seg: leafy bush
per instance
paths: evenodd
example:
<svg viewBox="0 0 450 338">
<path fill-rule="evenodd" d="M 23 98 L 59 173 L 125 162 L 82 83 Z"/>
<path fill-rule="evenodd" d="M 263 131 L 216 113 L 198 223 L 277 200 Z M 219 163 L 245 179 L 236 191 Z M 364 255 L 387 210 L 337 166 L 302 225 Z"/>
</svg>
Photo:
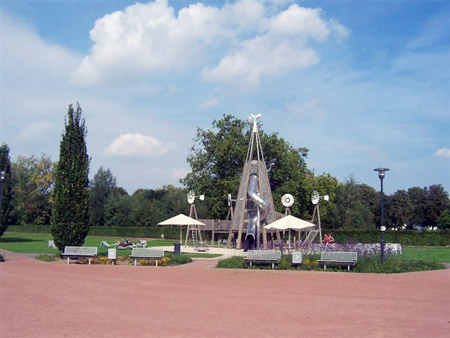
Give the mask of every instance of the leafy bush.
<svg viewBox="0 0 450 338">
<path fill-rule="evenodd" d="M 446 267 L 442 264 L 437 262 L 428 262 L 420 260 L 408 260 L 404 259 L 400 256 L 394 255 L 387 255 L 384 264 L 380 263 L 378 254 L 367 257 L 358 257 L 358 261 L 351 271 L 365 273 L 397 273 L 443 269 Z M 318 261 L 320 255 L 304 255 L 304 259 L 302 264 L 297 266 L 292 265 L 292 255 L 284 255 L 278 265 L 275 265 L 275 269 L 282 270 L 319 270 L 323 270 Z M 235 256 L 218 262 L 217 268 L 230 268 L 239 269 L 248 268 L 248 265 L 244 262 L 244 258 Z M 346 271 L 346 267 L 327 267 L 327 271 Z M 251 268 L 260 269 L 270 269 L 270 265 L 258 265 L 254 264 Z"/>
<path fill-rule="evenodd" d="M 401 231 L 385 231 L 385 239 L 386 243 L 400 243 L 403 245 L 426 246 L 444 246 L 450 244 L 450 230 L 434 231 L 426 231 L 405 230 Z M 337 243 L 376 243 L 380 242 L 380 231 L 376 230 L 326 230 L 322 229 L 323 233 L 328 232 L 332 233 Z"/>
<path fill-rule="evenodd" d="M 358 258 L 358 262 L 353 268 L 353 272 L 380 273 L 398 273 L 418 271 L 425 271 L 432 270 L 445 269 L 445 266 L 443 264 L 436 262 L 428 262 L 420 260 L 407 260 L 395 255 L 389 255 L 381 265 L 379 256 L 364 257 Z"/>
<path fill-rule="evenodd" d="M 291 269 L 293 268 L 292 261 L 292 256 L 288 255 L 290 256 L 285 255 L 287 256 L 282 256 L 280 261 L 278 265 L 275 265 L 275 269 L 276 268 L 280 270 L 286 270 Z"/>
<path fill-rule="evenodd" d="M 166 257 L 167 257 L 170 259 L 164 264 L 170 266 L 176 265 L 180 265 L 190 263 L 192 262 L 192 258 L 186 255 L 176 255 L 168 253 L 166 253 Z"/>
<path fill-rule="evenodd" d="M 35 257 L 37 259 L 45 262 L 49 262 L 56 261 L 58 257 L 56 255 L 52 255 L 42 254 L 44 255 L 39 255 Z"/>
<path fill-rule="evenodd" d="M 247 266 L 248 265 L 244 262 L 244 258 L 243 257 L 233 256 L 234 257 L 227 258 L 219 261 L 217 268 L 221 268 L 238 269 L 246 268 Z"/>
</svg>

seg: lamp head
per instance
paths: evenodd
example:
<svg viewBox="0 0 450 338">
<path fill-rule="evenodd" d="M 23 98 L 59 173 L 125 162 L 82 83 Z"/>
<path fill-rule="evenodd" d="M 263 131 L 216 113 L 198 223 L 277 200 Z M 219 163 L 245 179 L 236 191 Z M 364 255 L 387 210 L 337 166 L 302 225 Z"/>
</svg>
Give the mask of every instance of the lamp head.
<svg viewBox="0 0 450 338">
<path fill-rule="evenodd" d="M 376 168 L 372 170 L 377 171 L 380 179 L 384 179 L 385 175 L 385 172 L 390 170 L 389 168 L 385 168 L 379 167 L 380 168 Z"/>
<path fill-rule="evenodd" d="M 1 171 L 0 181 L 1 180 L 2 182 L 5 178 L 5 171 Z"/>
</svg>

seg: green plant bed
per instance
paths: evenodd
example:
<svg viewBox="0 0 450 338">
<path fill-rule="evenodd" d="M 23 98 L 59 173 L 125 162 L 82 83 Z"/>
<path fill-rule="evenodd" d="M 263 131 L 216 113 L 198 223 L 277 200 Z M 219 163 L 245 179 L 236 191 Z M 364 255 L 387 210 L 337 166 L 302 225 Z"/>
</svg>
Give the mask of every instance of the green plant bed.
<svg viewBox="0 0 450 338">
<path fill-rule="evenodd" d="M 400 256 L 392 255 L 388 255 L 383 265 L 381 264 L 379 256 L 363 257 L 358 257 L 358 261 L 355 267 L 350 271 L 364 273 L 398 273 L 418 271 L 423 271 L 445 269 L 444 265 L 438 262 L 434 261 L 414 260 L 406 259 Z M 323 267 L 318 262 L 320 255 L 304 255 L 302 264 L 298 265 L 292 265 L 292 255 L 284 255 L 279 264 L 275 265 L 275 269 L 282 270 L 304 270 L 308 271 L 312 270 L 319 271 L 323 271 Z M 244 262 L 244 258 L 235 256 L 218 262 L 217 268 L 223 268 L 246 269 L 251 268 Z M 346 267 L 330 267 L 325 271 L 346 271 Z M 270 265 L 253 265 L 251 269 L 270 269 Z"/>
<path fill-rule="evenodd" d="M 173 265 L 178 265 L 190 263 L 192 262 L 192 258 L 188 255 L 175 255 L 171 253 L 167 253 L 166 251 L 165 256 L 166 258 L 167 256 L 170 260 L 165 264 L 170 266 Z"/>
<path fill-rule="evenodd" d="M 220 260 L 216 267 L 219 268 L 238 269 L 242 269 L 247 267 L 247 265 L 244 261 L 244 257 L 232 256 L 234 257 L 227 258 L 223 260 Z"/>
<path fill-rule="evenodd" d="M 42 254 L 44 255 L 39 255 L 35 257 L 37 259 L 46 262 L 52 262 L 57 260 L 58 258 L 58 256 L 57 255 L 47 254 Z"/>
<path fill-rule="evenodd" d="M 434 270 L 445 269 L 444 265 L 438 262 L 434 261 L 430 261 L 406 259 L 400 256 L 394 255 L 388 255 L 382 265 L 380 262 L 380 256 L 363 257 L 359 257 L 357 265 L 351 270 L 355 272 L 376 273 L 399 273 L 419 271 L 425 271 Z"/>
</svg>

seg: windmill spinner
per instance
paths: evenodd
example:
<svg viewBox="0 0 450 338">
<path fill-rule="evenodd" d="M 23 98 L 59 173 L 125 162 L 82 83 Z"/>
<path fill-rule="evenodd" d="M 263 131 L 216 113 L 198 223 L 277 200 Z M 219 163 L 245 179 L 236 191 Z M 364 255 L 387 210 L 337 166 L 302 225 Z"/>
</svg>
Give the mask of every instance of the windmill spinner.
<svg viewBox="0 0 450 338">
<path fill-rule="evenodd" d="M 189 191 L 187 195 L 187 199 L 188 203 L 192 205 L 194 203 L 195 199 L 204 200 L 205 200 L 205 195 L 201 195 L 197 196 L 196 195 L 193 191 Z"/>
<path fill-rule="evenodd" d="M 187 200 L 189 204 L 193 204 L 195 200 L 195 196 L 196 197 L 194 192 L 193 191 L 189 191 L 187 195 Z"/>
<path fill-rule="evenodd" d="M 311 196 L 311 200 L 312 204 L 314 204 L 315 205 L 319 203 L 320 199 L 320 195 L 319 195 L 318 191 L 314 190 Z"/>
<path fill-rule="evenodd" d="M 294 197 L 290 194 L 284 194 L 281 199 L 283 206 L 287 207 L 287 208 L 292 206 L 294 202 Z"/>
<path fill-rule="evenodd" d="M 290 194 L 284 194 L 281 199 L 281 202 L 286 209 L 285 212 L 286 215 L 290 214 L 290 207 L 293 205 L 294 201 L 294 197 Z"/>
<path fill-rule="evenodd" d="M 313 205 L 317 205 L 320 201 L 322 199 L 326 201 L 330 200 L 329 199 L 329 195 L 320 196 L 319 192 L 315 190 L 314 190 L 311 196 L 311 201 Z"/>
</svg>

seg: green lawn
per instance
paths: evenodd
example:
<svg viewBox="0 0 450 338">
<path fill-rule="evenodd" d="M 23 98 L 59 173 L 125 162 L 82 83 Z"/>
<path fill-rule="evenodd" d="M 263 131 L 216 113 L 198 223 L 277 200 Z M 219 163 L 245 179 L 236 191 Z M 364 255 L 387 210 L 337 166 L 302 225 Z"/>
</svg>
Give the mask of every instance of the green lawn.
<svg viewBox="0 0 450 338">
<path fill-rule="evenodd" d="M 5 232 L 3 236 L 0 239 L 0 249 L 2 249 L 14 252 L 25 253 L 56 254 L 60 253 L 58 249 L 52 249 L 47 247 L 48 241 L 52 239 L 51 234 L 35 233 L 25 233 Z M 118 240 L 123 240 L 123 238 L 96 236 L 88 236 L 85 241 L 84 246 L 99 247 L 101 241 L 105 241 L 110 244 L 114 243 Z M 147 247 L 164 246 L 172 246 L 178 240 L 168 239 L 163 240 L 159 239 L 147 240 Z M 199 253 L 188 254 L 191 257 L 195 257 L 212 258 L 222 256 L 217 254 Z M 130 255 L 131 253 L 131 249 L 117 249 L 117 256 Z M 107 255 L 107 248 L 99 248 L 98 251 L 99 255 Z M 132 240 L 132 242 L 137 242 L 137 240 Z"/>
<path fill-rule="evenodd" d="M 49 234 L 35 233 L 24 233 L 6 232 L 0 239 L 0 249 L 16 252 L 27 253 L 52 254 L 59 254 L 59 250 L 48 248 L 46 243 L 53 237 Z M 404 247 L 402 258 L 416 260 L 444 262 L 450 262 L 450 247 Z M 98 247 L 103 240 L 109 243 L 113 243 L 119 240 L 123 240 L 123 238 L 96 236 L 87 236 L 84 246 L 93 246 Z M 178 240 L 168 239 L 164 240 L 158 239 L 147 241 L 147 247 L 160 246 L 171 246 Z M 198 257 L 211 258 L 221 256 L 217 255 L 204 253 L 190 254 L 191 257 Z M 117 255 L 129 255 L 132 249 L 117 250 Z M 99 248 L 99 255 L 107 255 L 107 248 Z"/>
<path fill-rule="evenodd" d="M 407 259 L 429 261 L 446 262 L 450 262 L 450 247 L 404 247 L 402 256 Z"/>
</svg>

